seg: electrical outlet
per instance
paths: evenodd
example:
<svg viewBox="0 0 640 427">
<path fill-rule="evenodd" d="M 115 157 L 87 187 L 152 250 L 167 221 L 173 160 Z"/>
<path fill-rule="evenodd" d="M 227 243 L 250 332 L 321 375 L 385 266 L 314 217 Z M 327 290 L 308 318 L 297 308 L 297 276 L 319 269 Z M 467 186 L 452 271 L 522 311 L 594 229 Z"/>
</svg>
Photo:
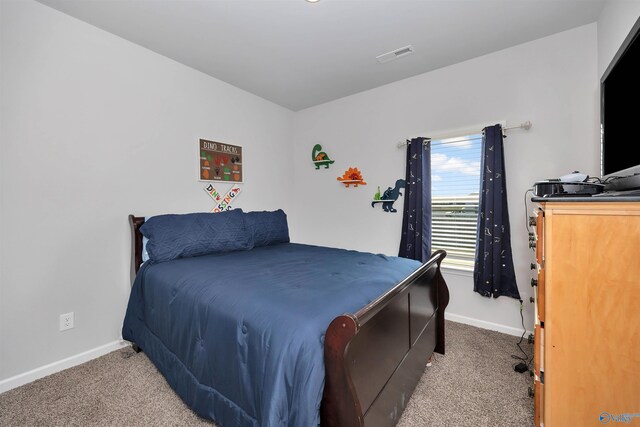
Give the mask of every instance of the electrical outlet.
<svg viewBox="0 0 640 427">
<path fill-rule="evenodd" d="M 74 313 L 73 312 L 60 315 L 59 323 L 59 327 L 60 331 L 71 329 L 74 327 Z"/>
</svg>

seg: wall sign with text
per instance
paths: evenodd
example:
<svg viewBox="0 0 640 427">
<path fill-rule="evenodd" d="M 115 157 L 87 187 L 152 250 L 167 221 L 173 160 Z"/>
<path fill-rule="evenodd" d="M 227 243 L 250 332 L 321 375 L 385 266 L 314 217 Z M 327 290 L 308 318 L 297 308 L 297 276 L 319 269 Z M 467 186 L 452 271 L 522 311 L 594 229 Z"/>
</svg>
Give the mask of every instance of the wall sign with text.
<svg viewBox="0 0 640 427">
<path fill-rule="evenodd" d="M 241 146 L 233 145 L 219 142 L 200 139 L 199 146 L 200 180 L 204 181 L 243 182 L 243 170 L 242 165 L 243 155 Z"/>
<path fill-rule="evenodd" d="M 235 199 L 238 195 L 242 189 L 237 185 L 233 185 L 231 189 L 223 196 L 212 184 L 208 184 L 204 189 L 210 196 L 214 201 L 215 204 L 212 210 L 213 213 L 216 213 L 224 211 L 233 209 L 231 203 L 235 201 Z"/>
</svg>

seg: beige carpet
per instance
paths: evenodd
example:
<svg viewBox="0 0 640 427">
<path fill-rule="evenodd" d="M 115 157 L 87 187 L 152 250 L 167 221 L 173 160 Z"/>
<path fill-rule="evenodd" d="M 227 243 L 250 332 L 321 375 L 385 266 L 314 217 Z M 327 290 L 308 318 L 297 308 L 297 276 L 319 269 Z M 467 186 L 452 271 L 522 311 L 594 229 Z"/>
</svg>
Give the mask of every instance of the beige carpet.
<svg viewBox="0 0 640 427">
<path fill-rule="evenodd" d="M 162 377 L 143 353 L 136 354 L 129 347 L 15 389 L 0 395 L 0 427 L 23 426 L 194 426 L 215 424 L 200 418 L 188 409 L 169 387 Z M 398 427 L 419 426 L 533 426 L 533 402 L 526 392 L 531 380 L 528 373 L 518 374 L 511 369 L 515 362 L 510 355 L 519 353 L 516 344 L 518 338 L 453 322 L 446 322 L 447 355 L 438 355 L 432 366 L 427 368 L 403 415 Z M 531 346 L 524 344 L 525 350 L 531 355 Z"/>
</svg>

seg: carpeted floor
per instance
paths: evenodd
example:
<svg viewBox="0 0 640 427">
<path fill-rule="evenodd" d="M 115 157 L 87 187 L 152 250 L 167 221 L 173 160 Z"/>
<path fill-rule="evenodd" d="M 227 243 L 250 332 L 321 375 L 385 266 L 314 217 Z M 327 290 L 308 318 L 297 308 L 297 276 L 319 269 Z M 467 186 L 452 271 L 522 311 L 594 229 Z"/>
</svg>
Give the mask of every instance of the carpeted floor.
<svg viewBox="0 0 640 427">
<path fill-rule="evenodd" d="M 0 395 L 0 427 L 23 426 L 216 426 L 211 422 L 200 418 L 186 407 L 143 353 L 136 354 L 128 347 L 86 363 L 41 379 Z M 519 338 L 448 321 L 446 327 L 446 355 L 437 355 L 431 367 L 427 367 L 397 427 L 422 426 L 515 426 L 524 427 L 533 425 L 533 401 L 528 396 L 527 387 L 532 383 L 528 373 L 518 374 L 511 368 L 516 362 L 510 355 L 519 353 L 516 344 Z M 523 342 L 523 348 L 531 355 L 532 347 Z"/>
</svg>

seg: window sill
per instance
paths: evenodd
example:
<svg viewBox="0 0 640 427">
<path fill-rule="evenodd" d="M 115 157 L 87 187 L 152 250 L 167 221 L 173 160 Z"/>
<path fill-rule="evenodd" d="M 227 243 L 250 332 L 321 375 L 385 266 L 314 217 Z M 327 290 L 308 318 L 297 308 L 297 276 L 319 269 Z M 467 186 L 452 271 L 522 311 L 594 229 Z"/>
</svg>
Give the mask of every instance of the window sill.
<svg viewBox="0 0 640 427">
<path fill-rule="evenodd" d="M 473 277 L 473 266 L 465 266 L 453 264 L 446 264 L 444 261 L 441 265 L 442 270 L 448 274 L 454 274 L 467 277 Z"/>
</svg>

